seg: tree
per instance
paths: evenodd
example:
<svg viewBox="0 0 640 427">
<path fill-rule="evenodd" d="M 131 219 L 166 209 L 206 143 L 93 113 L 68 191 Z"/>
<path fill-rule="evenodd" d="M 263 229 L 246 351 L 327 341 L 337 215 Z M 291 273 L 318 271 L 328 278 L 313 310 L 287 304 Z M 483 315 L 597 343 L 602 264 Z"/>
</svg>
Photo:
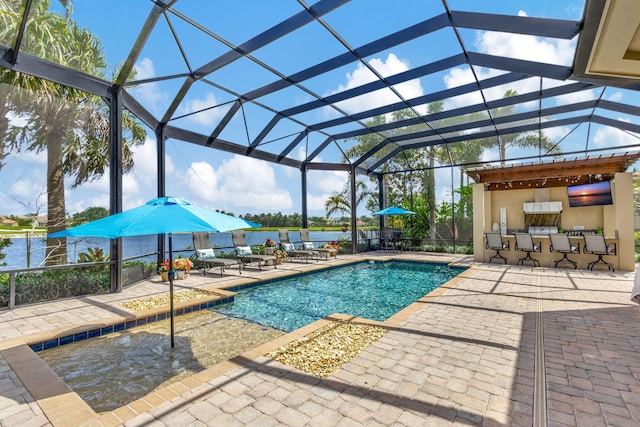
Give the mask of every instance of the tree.
<svg viewBox="0 0 640 427">
<path fill-rule="evenodd" d="M 75 226 L 80 225 L 84 223 L 90 222 L 109 216 L 109 212 L 106 208 L 98 207 L 92 207 L 80 212 L 74 214 L 71 218 L 70 225 Z"/>
<path fill-rule="evenodd" d="M 335 193 L 330 196 L 325 203 L 325 207 L 327 218 L 331 217 L 334 213 L 342 213 L 343 215 L 350 216 L 352 211 L 351 204 L 351 194 L 349 181 L 341 192 Z M 356 188 L 356 207 L 364 200 L 371 196 L 371 192 L 367 190 L 366 184 L 362 181 L 357 180 L 355 184 Z"/>
<path fill-rule="evenodd" d="M 557 145 L 542 133 L 535 134 L 527 132 L 528 133 L 516 133 L 483 139 L 483 143 L 487 149 L 498 147 L 500 163 L 504 164 L 506 157 L 506 152 L 508 148 L 538 148 L 540 154 L 547 153 L 558 153 L 561 151 Z M 497 108 L 491 111 L 492 117 L 501 117 L 516 114 L 516 109 L 515 105 L 508 105 L 508 106 Z M 516 91 L 510 89 L 505 92 L 504 99 L 518 95 Z"/>
<path fill-rule="evenodd" d="M 74 89 L 4 69 L 0 75 L 1 82 L 13 87 L 11 95 L 3 94 L 0 112 L 5 119 L 8 111 L 21 118 L 24 124 L 16 125 L 9 124 L 3 135 L 0 122 L 0 138 L 6 137 L 1 151 L 4 158 L 7 148 L 11 150 L 47 151 L 47 163 L 48 233 L 65 229 L 64 177 L 73 177 L 72 189 L 85 182 L 99 178 L 107 172 L 110 158 L 104 154 L 109 152 L 109 119 L 108 108 L 100 98 Z M 73 22 L 57 14 L 49 12 L 49 1 L 33 3 L 25 36 L 24 44 L 37 55 L 54 62 L 98 76 L 103 76 L 106 65 L 99 40 L 88 31 L 81 29 Z M 123 173 L 133 168 L 131 146 L 144 143 L 145 131 L 126 111 L 123 115 Z M 53 239 L 48 238 L 46 261 L 48 265 L 64 263 L 67 259 L 65 238 Z M 5 1 L 14 10 L 19 10 L 20 1 Z"/>
</svg>

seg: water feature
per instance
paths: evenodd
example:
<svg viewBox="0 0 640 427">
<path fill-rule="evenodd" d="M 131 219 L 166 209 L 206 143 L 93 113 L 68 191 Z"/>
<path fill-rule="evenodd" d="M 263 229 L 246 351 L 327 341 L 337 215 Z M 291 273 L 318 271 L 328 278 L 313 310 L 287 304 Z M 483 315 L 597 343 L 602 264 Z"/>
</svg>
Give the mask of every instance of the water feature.
<svg viewBox="0 0 640 427">
<path fill-rule="evenodd" d="M 168 319 L 124 331 L 101 336 L 39 352 L 39 356 L 77 393 L 97 412 L 111 411 L 146 395 L 155 389 L 169 385 L 280 336 L 285 332 L 239 319 L 232 318 L 207 310 L 203 310 L 179 316 L 176 320 L 175 348 L 171 348 L 167 332 L 169 328 Z"/>
<path fill-rule="evenodd" d="M 61 346 L 38 353 L 67 384 L 98 412 L 112 410 L 142 397 L 159 387 L 165 386 L 282 335 L 287 332 L 336 312 L 380 320 L 387 318 L 463 271 L 463 268 L 451 268 L 445 265 L 403 262 L 389 262 L 359 263 L 301 275 L 239 290 L 234 303 L 183 315 L 176 318 L 176 346 L 172 350 L 169 345 L 167 321 L 154 322 L 124 331 Z"/>
</svg>

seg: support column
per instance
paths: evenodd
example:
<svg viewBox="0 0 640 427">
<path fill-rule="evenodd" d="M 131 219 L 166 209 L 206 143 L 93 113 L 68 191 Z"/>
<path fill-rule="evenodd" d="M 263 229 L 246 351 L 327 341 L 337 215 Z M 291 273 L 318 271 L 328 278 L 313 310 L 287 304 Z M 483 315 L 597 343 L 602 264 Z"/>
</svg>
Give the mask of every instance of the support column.
<svg viewBox="0 0 640 427">
<path fill-rule="evenodd" d="M 160 124 L 156 130 L 157 156 L 157 197 L 162 197 L 166 196 L 165 146 L 165 139 L 164 134 L 165 124 Z M 164 261 L 166 252 L 165 247 L 165 235 L 158 235 L 157 238 L 158 255 L 157 259 L 158 265 Z"/>
<path fill-rule="evenodd" d="M 122 164 L 123 160 L 122 149 L 122 92 L 120 86 L 114 85 L 110 87 L 109 115 L 110 129 L 109 134 L 110 156 L 110 215 L 122 212 Z M 110 292 L 122 292 L 122 238 L 110 240 L 110 260 L 112 263 L 110 266 Z"/>
<path fill-rule="evenodd" d="M 608 230 L 605 224 L 604 232 L 606 237 L 618 237 L 617 252 L 620 270 L 631 271 L 635 271 L 635 250 L 634 227 L 633 202 L 633 181 L 631 173 L 622 172 L 615 174 L 614 179 L 613 191 L 615 216 L 615 230 Z"/>
<path fill-rule="evenodd" d="M 355 167 L 352 163 L 351 167 L 350 174 L 351 199 L 350 203 L 351 207 L 351 232 L 352 250 L 352 254 L 357 254 L 358 252 L 357 223 L 357 205 L 356 182 L 356 174 Z"/>
<path fill-rule="evenodd" d="M 377 177 L 378 181 L 379 201 L 379 210 L 381 210 L 385 208 L 384 203 L 385 196 L 384 187 L 384 181 L 383 174 L 378 174 Z M 380 215 L 379 218 L 379 229 L 382 230 L 382 229 L 385 225 L 385 220 L 386 216 L 384 215 Z"/>
<path fill-rule="evenodd" d="M 307 194 L 307 173 L 306 164 L 303 164 L 301 171 L 301 202 L 302 228 L 308 228 L 308 217 Z"/>
<path fill-rule="evenodd" d="M 480 183 L 477 183 L 472 186 L 473 192 L 473 241 L 474 261 L 479 262 L 483 262 L 485 253 L 484 242 L 484 232 L 487 221 L 491 222 L 491 218 L 486 218 L 487 212 L 490 216 L 491 209 L 489 201 L 489 206 L 486 206 L 486 202 L 484 184 Z"/>
</svg>

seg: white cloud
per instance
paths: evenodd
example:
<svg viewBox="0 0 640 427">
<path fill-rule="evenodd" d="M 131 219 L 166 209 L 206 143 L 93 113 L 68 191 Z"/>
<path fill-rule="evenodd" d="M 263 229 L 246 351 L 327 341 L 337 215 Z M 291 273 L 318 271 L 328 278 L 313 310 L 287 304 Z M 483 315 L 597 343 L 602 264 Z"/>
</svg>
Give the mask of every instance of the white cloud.
<svg viewBox="0 0 640 427">
<path fill-rule="evenodd" d="M 218 169 L 205 162 L 192 163 L 189 170 L 185 175 L 186 185 L 194 200 L 202 200 L 202 206 L 212 209 L 219 209 L 240 214 L 248 212 L 254 213 L 283 211 L 292 211 L 293 203 L 290 192 L 279 187 L 273 167 L 267 162 L 243 156 L 236 155 L 230 159 L 223 161 Z"/>
<path fill-rule="evenodd" d="M 158 84 L 154 82 L 145 83 L 131 89 L 131 92 L 136 94 L 137 98 L 141 100 L 143 104 L 156 113 L 159 113 L 160 104 L 166 104 L 169 97 L 167 93 L 161 90 Z M 135 80 L 142 80 L 152 78 L 156 76 L 154 64 L 150 58 L 141 58 L 134 66 L 136 73 Z"/>
<path fill-rule="evenodd" d="M 558 141 L 563 138 L 567 136 L 571 131 L 571 129 L 567 127 L 563 126 L 560 127 L 548 128 L 547 128 L 543 130 L 544 135 L 546 136 L 553 141 Z"/>
<path fill-rule="evenodd" d="M 623 98 L 623 93 L 619 91 L 617 91 L 607 96 L 606 99 L 613 102 L 621 102 Z"/>
<path fill-rule="evenodd" d="M 12 198 L 17 202 L 30 208 L 34 211 L 38 209 L 41 211 L 46 210 L 46 205 L 47 201 L 46 196 L 46 190 L 45 185 L 29 179 L 21 179 L 14 182 L 10 187 L 10 193 Z"/>
<path fill-rule="evenodd" d="M 478 52 L 486 54 L 530 61 L 562 65 L 571 65 L 573 61 L 575 42 L 570 40 L 547 39 L 531 36 L 507 33 L 485 31 L 478 32 L 474 44 Z M 511 89 L 521 94 L 539 90 L 539 78 L 531 78 L 511 83 L 505 86 L 490 88 L 484 91 L 485 97 L 490 100 L 502 98 L 507 89 Z M 469 67 L 458 67 L 451 70 L 444 76 L 444 81 L 447 88 L 455 87 L 475 81 L 472 71 Z M 478 91 L 446 100 L 445 105 L 446 109 L 481 103 L 482 99 Z M 585 99 L 593 99 L 592 91 L 584 91 L 564 97 L 561 103 L 578 102 Z M 499 75 L 506 71 L 476 67 L 475 71 L 479 79 L 482 80 Z M 544 83 L 546 87 L 556 86 L 565 83 L 545 79 Z M 527 16 L 525 11 L 520 11 L 518 16 Z"/>
<path fill-rule="evenodd" d="M 198 113 L 185 117 L 185 120 L 204 126 L 210 126 L 218 121 L 229 108 L 210 108 L 219 104 L 213 93 L 208 92 L 204 99 L 193 99 L 184 102 L 177 114 L 178 116 L 197 112 Z"/>
<path fill-rule="evenodd" d="M 366 110 L 394 103 L 401 101 L 394 93 L 389 90 L 383 89 L 341 102 L 336 105 L 350 113 L 360 112 Z M 409 70 L 409 63 L 400 59 L 394 54 L 390 53 L 385 60 L 378 58 L 371 59 L 369 63 L 378 73 L 384 77 L 397 74 Z M 378 78 L 366 67 L 362 63 L 358 63 L 356 69 L 352 72 L 346 75 L 347 82 L 329 94 L 338 93 L 373 81 Z M 395 86 L 396 90 L 406 99 L 410 99 L 425 94 L 419 79 L 414 79 Z M 419 112 L 423 114 L 427 110 Z"/>
<path fill-rule="evenodd" d="M 606 126 L 598 128 L 594 135 L 593 140 L 594 145 L 598 147 L 609 147 L 614 148 L 618 146 L 621 146 L 638 144 L 640 135 L 636 134 L 629 134 L 618 129 Z M 628 122 L 628 120 L 622 119 L 617 119 L 621 121 Z"/>
<path fill-rule="evenodd" d="M 544 63 L 564 65 L 569 66 L 573 62 L 575 42 L 571 40 L 549 39 L 526 35 L 488 31 L 478 32 L 475 43 L 476 48 L 481 52 L 493 55 Z"/>
<path fill-rule="evenodd" d="M 308 174 L 308 186 L 315 191 L 331 194 L 342 191 L 349 179 L 349 173 L 338 171 L 310 171 Z"/>
</svg>

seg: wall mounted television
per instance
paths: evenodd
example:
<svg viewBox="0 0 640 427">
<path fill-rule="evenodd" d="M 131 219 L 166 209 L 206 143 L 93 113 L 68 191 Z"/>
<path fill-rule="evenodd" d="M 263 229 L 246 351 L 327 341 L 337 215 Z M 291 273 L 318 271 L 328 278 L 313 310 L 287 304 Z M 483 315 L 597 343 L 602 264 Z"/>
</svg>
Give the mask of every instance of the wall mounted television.
<svg viewBox="0 0 640 427">
<path fill-rule="evenodd" d="M 592 206 L 609 205 L 613 204 L 613 200 L 609 181 L 595 183 L 571 186 L 568 187 L 568 192 L 569 206 L 573 207 Z"/>
</svg>

